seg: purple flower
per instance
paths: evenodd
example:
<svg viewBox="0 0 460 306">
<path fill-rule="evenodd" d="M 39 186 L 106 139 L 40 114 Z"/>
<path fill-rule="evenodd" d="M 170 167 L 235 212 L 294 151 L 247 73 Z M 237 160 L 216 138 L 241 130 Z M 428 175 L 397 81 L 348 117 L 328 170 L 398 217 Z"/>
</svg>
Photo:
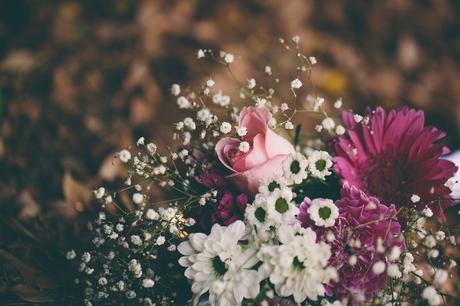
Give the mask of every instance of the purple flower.
<svg viewBox="0 0 460 306">
<path fill-rule="evenodd" d="M 424 127 L 424 113 L 406 107 L 387 113 L 380 106 L 370 116 L 368 124 L 356 123 L 353 114 L 349 112 L 343 112 L 342 118 L 348 130 L 346 134 L 340 137 L 335 145 L 336 156 L 334 160 L 336 173 L 342 178 L 342 183 L 346 181 L 370 195 L 377 197 L 385 204 L 408 205 L 413 194 L 419 196 L 421 201 L 416 203 L 416 207 L 421 210 L 427 206 L 431 208 L 434 214 L 440 218 L 445 219 L 444 210 L 453 203 L 450 195 L 450 190 L 444 186 L 447 180 L 455 174 L 457 167 L 451 162 L 439 158 L 449 151 L 445 146 L 436 142 L 444 137 L 445 133 L 433 127 Z"/>
<path fill-rule="evenodd" d="M 227 226 L 240 219 L 244 216 L 244 212 L 246 208 L 248 202 L 248 198 L 245 194 L 241 194 L 235 197 L 230 191 L 223 191 L 223 192 L 218 201 L 217 205 L 213 214 L 211 215 L 212 223 L 218 223 L 222 225 Z"/>
<path fill-rule="evenodd" d="M 385 255 L 394 247 L 399 247 L 401 251 L 405 251 L 405 245 L 400 233 L 401 226 L 397 221 L 395 205 L 388 206 L 381 204 L 377 198 L 368 196 L 358 189 L 345 183 L 341 192 L 343 197 L 335 202 L 339 209 L 339 216 L 334 226 L 330 228 L 316 227 L 308 215 L 307 210 L 312 203 L 307 197 L 301 205 L 298 217 L 303 226 L 313 228 L 318 235 L 318 239 L 325 241 L 331 245 L 332 256 L 329 263 L 336 268 L 339 276 L 339 281 L 328 284 L 327 293 L 338 297 L 349 297 L 355 305 L 363 299 L 369 301 L 375 293 L 384 288 L 388 278 L 387 273 L 373 274 L 372 267 L 377 261 L 382 261 L 387 264 Z M 386 252 L 379 252 L 379 247 L 383 247 Z"/>
<path fill-rule="evenodd" d="M 241 220 L 243 218 L 245 210 L 249 200 L 247 195 L 243 193 L 236 194 L 229 190 L 226 186 L 224 178 L 218 174 L 209 172 L 200 175 L 197 179 L 198 182 L 207 188 L 217 190 L 217 201 L 207 203 L 202 210 L 200 221 L 201 226 L 205 229 L 209 229 L 213 224 L 218 223 L 221 225 L 228 226 L 237 220 Z"/>
</svg>

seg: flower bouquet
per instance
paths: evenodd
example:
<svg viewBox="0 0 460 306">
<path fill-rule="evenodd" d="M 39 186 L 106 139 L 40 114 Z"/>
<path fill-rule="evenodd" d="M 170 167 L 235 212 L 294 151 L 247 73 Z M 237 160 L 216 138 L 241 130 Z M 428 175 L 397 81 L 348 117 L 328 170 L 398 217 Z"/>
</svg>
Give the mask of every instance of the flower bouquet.
<svg viewBox="0 0 460 306">
<path fill-rule="evenodd" d="M 300 103 L 300 93 L 305 81 L 311 86 L 310 75 L 317 59 L 302 54 L 295 36 L 291 42 L 280 41 L 299 61 L 294 77 L 285 84 L 276 77 L 269 66 L 265 67 L 265 78 L 281 87 L 288 88 L 289 96 L 281 98 L 273 88 L 253 79 L 241 84 L 232 71 L 233 54 L 227 53 L 214 54 L 211 50 L 198 50 L 198 58 L 209 58 L 223 64 L 238 86 L 239 96 L 231 98 L 215 88 L 215 83 L 211 78 L 196 91 L 184 90 L 177 83 L 170 87 L 179 107 L 189 114 L 175 125 L 174 142 L 179 143 L 175 149 L 162 149 L 140 137 L 135 146 L 120 151 L 117 156 L 128 170 L 125 188 L 111 192 L 102 187 L 94 192 L 104 206 L 118 206 L 117 214 L 102 213 L 89 227 L 94 234 L 91 248 L 78 256 L 79 283 L 83 285 L 86 304 L 161 305 L 395 305 L 442 304 L 454 300 L 444 290 L 456 264 L 447 251 L 456 245 L 456 237 L 446 220 L 446 209 L 455 204 L 450 192 L 455 183 L 452 178 L 457 170 L 455 164 L 442 158 L 449 150 L 438 142 L 446 135 L 436 128 L 425 126 L 423 112 L 405 107 L 387 112 L 381 106 L 358 114 L 344 110 L 340 98 L 329 105 L 321 96 L 309 95 Z M 301 125 L 295 125 L 296 118 L 310 116 L 319 122 L 304 132 Z M 159 201 L 151 188 L 155 184 L 165 189 L 169 199 Z M 121 204 L 128 196 L 133 209 L 128 210 Z M 69 259 L 78 258 L 73 250 L 67 254 Z"/>
</svg>

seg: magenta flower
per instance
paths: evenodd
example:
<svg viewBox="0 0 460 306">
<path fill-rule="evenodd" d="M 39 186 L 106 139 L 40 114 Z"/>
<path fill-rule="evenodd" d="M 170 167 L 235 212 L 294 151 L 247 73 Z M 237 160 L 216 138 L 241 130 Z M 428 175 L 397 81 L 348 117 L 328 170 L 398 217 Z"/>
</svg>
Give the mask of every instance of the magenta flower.
<svg viewBox="0 0 460 306">
<path fill-rule="evenodd" d="M 412 195 L 417 195 L 421 200 L 415 204 L 419 210 L 429 206 L 435 215 L 441 219 L 445 219 L 444 210 L 453 203 L 449 189 L 444 186 L 447 180 L 455 174 L 457 167 L 451 162 L 439 158 L 449 152 L 448 148 L 436 142 L 444 137 L 445 133 L 433 127 L 424 127 L 424 113 L 405 107 L 387 114 L 380 106 L 370 116 L 368 124 L 355 122 L 353 114 L 349 112 L 343 112 L 342 118 L 348 130 L 344 136 L 339 137 L 335 147 L 336 155 L 334 159 L 336 172 L 342 179 L 342 183 L 346 181 L 372 196 L 376 196 L 385 204 L 394 204 L 400 206 L 410 204 Z"/>
<path fill-rule="evenodd" d="M 217 191 L 217 198 L 204 206 L 199 216 L 200 224 L 203 229 L 210 229 L 212 225 L 216 223 L 227 226 L 238 220 L 243 219 L 244 213 L 249 200 L 247 195 L 243 193 L 234 193 L 226 186 L 224 178 L 218 174 L 209 172 L 206 172 L 197 177 L 197 180 L 200 184 L 209 189 L 213 189 Z"/>
<path fill-rule="evenodd" d="M 372 270 L 372 266 L 379 261 L 383 261 L 387 266 L 386 255 L 394 247 L 399 247 L 400 251 L 405 251 L 405 245 L 400 233 L 401 227 L 396 218 L 396 210 L 394 205 L 388 206 L 381 204 L 377 198 L 367 196 L 365 193 L 350 185 L 345 183 L 341 192 L 342 197 L 334 203 L 339 207 L 339 216 L 334 226 L 329 228 L 315 226 L 313 221 L 309 219 L 307 209 L 312 204 L 308 198 L 301 204 L 298 217 L 304 227 L 312 227 L 318 235 L 319 239 L 330 244 L 332 255 L 329 263 L 337 269 L 339 278 L 338 282 L 331 282 L 326 290 L 329 295 L 341 298 L 346 297 L 351 299 L 354 306 L 363 301 L 369 301 L 375 293 L 385 287 L 388 277 L 386 271 L 376 275 Z M 379 252 L 379 241 L 384 250 Z"/>
</svg>

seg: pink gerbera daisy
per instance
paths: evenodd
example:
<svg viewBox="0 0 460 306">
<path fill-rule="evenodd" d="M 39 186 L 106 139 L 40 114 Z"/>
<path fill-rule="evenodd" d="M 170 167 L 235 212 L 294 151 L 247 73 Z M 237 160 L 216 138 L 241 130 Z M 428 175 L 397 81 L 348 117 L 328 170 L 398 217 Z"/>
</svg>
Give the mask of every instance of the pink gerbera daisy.
<svg viewBox="0 0 460 306">
<path fill-rule="evenodd" d="M 343 112 L 342 118 L 348 130 L 346 134 L 340 137 L 335 145 L 335 171 L 341 177 L 342 182 L 346 181 L 367 193 L 378 198 L 385 204 L 393 203 L 398 206 L 413 204 L 419 209 L 424 209 L 427 205 L 437 217 L 445 219 L 444 210 L 453 203 L 449 190 L 445 185 L 446 181 L 454 175 L 458 168 L 451 162 L 439 158 L 449 152 L 448 148 L 436 142 L 444 137 L 445 133 L 433 127 L 424 127 L 424 113 L 406 107 L 386 113 L 383 108 L 379 107 L 359 124 L 351 112 Z"/>
</svg>

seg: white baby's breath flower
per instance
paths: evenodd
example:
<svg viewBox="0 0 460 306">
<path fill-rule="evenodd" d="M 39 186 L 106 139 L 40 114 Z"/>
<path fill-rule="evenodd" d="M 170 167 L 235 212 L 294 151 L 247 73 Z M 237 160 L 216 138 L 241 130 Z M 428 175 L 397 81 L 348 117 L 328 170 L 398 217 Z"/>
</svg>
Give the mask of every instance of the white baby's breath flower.
<svg viewBox="0 0 460 306">
<path fill-rule="evenodd" d="M 181 243 L 178 247 L 178 251 L 184 256 L 180 258 L 179 264 L 187 269 L 184 274 L 192 283 L 191 289 L 194 294 L 194 299 L 193 304 L 196 305 L 201 296 L 206 293 L 209 293 L 208 302 L 211 305 L 240 305 L 244 298 L 249 299 L 255 298 L 259 293 L 259 283 L 261 280 L 260 274 L 256 271 L 251 269 L 257 262 L 256 253 L 257 250 L 250 247 L 242 247 L 237 243 L 242 239 L 245 234 L 245 227 L 244 223 L 238 220 L 226 228 L 218 224 L 214 224 L 208 236 L 202 233 L 198 233 L 190 234 L 189 240 Z"/>
<path fill-rule="evenodd" d="M 159 215 L 155 210 L 150 208 L 146 212 L 146 218 L 150 220 L 158 220 L 160 216 Z"/>
<path fill-rule="evenodd" d="M 247 84 L 247 88 L 252 89 L 256 86 L 256 82 L 254 78 L 250 78 L 252 79 L 248 79 Z"/>
<path fill-rule="evenodd" d="M 411 201 L 412 203 L 416 203 L 420 202 L 421 199 L 419 198 L 421 197 L 416 194 L 413 194 L 411 197 Z"/>
<path fill-rule="evenodd" d="M 310 56 L 309 59 L 309 61 L 311 65 L 315 65 L 317 62 L 317 61 L 316 57 L 312 56 Z"/>
<path fill-rule="evenodd" d="M 234 55 L 229 53 L 226 53 L 224 56 L 224 61 L 229 64 L 233 62 L 234 60 Z"/>
<path fill-rule="evenodd" d="M 299 35 L 296 35 L 292 37 L 292 41 L 296 44 L 298 44 L 300 42 L 300 38 Z"/>
<path fill-rule="evenodd" d="M 334 204 L 332 200 L 328 199 L 317 198 L 313 200 L 311 205 L 307 211 L 311 220 L 314 221 L 316 226 L 330 227 L 334 225 L 336 220 L 339 216 L 339 212 L 338 207 Z"/>
<path fill-rule="evenodd" d="M 155 282 L 151 279 L 143 279 L 142 284 L 143 287 L 146 288 L 152 288 L 154 286 Z"/>
<path fill-rule="evenodd" d="M 197 52 L 197 58 L 200 59 L 205 57 L 205 52 L 201 49 L 200 48 Z"/>
<path fill-rule="evenodd" d="M 439 305 L 441 304 L 443 300 L 441 296 L 438 293 L 435 288 L 431 286 L 427 286 L 423 291 L 422 294 L 422 298 L 423 298 L 428 301 L 429 304 L 432 305 Z"/>
<path fill-rule="evenodd" d="M 247 133 L 247 128 L 243 126 L 242 127 L 238 127 L 237 126 L 236 131 L 238 135 L 238 136 L 242 137 L 246 135 Z"/>
<path fill-rule="evenodd" d="M 289 107 L 287 103 L 282 103 L 280 107 L 280 109 L 283 113 L 284 112 L 289 109 Z"/>
<path fill-rule="evenodd" d="M 248 142 L 244 141 L 242 141 L 239 145 L 239 151 L 244 152 L 242 153 L 247 153 L 250 149 L 250 144 Z"/>
<path fill-rule="evenodd" d="M 132 197 L 134 203 L 137 204 L 142 204 L 144 199 L 144 195 L 140 193 L 134 193 Z"/>
<path fill-rule="evenodd" d="M 164 236 L 159 236 L 158 238 L 157 236 L 156 243 L 155 241 L 156 245 L 160 245 L 159 246 L 164 244 L 165 242 L 166 241 Z"/>
<path fill-rule="evenodd" d="M 101 199 L 105 194 L 105 188 L 103 187 L 99 187 L 98 189 L 94 191 L 94 192 L 96 199 Z"/>
<path fill-rule="evenodd" d="M 292 122 L 291 121 L 287 121 L 284 125 L 284 127 L 285 129 L 290 130 L 294 129 L 294 126 Z"/>
<path fill-rule="evenodd" d="M 332 118 L 328 117 L 328 118 L 323 119 L 322 123 L 321 123 L 325 130 L 332 131 L 335 127 L 335 122 Z"/>
<path fill-rule="evenodd" d="M 259 108 L 262 108 L 266 106 L 264 105 L 266 105 L 268 101 L 264 98 L 257 97 L 256 100 L 255 106 Z"/>
<path fill-rule="evenodd" d="M 267 75 L 272 75 L 272 70 L 270 66 L 265 66 L 265 69 L 264 70 Z"/>
<path fill-rule="evenodd" d="M 181 86 L 177 84 L 173 84 L 171 88 L 171 91 L 172 95 L 177 96 L 179 95 L 181 91 L 180 87 Z"/>
<path fill-rule="evenodd" d="M 76 257 L 76 252 L 73 250 L 69 250 L 71 251 L 68 251 L 66 255 L 66 259 L 71 260 L 75 259 Z"/>
<path fill-rule="evenodd" d="M 363 117 L 361 115 L 357 114 L 356 114 L 353 116 L 356 123 L 360 123 L 363 119 Z"/>
<path fill-rule="evenodd" d="M 232 127 L 230 123 L 226 122 L 222 122 L 220 127 L 220 131 L 224 134 L 226 134 L 230 132 Z"/>
<path fill-rule="evenodd" d="M 127 163 L 131 158 L 131 154 L 128 150 L 124 149 L 120 151 L 118 155 L 121 162 L 122 161 L 123 163 Z"/>
<path fill-rule="evenodd" d="M 196 124 L 192 118 L 188 117 L 186 117 L 183 121 L 185 126 L 189 129 L 191 130 L 195 130 L 196 128 Z"/>
<path fill-rule="evenodd" d="M 308 159 L 308 168 L 310 172 L 313 176 L 318 178 L 324 180 L 326 176 L 333 174 L 330 170 L 333 164 L 332 159 L 328 152 L 324 151 L 313 151 L 310 155 Z"/>
<path fill-rule="evenodd" d="M 436 286 L 440 287 L 448 280 L 449 276 L 449 272 L 443 269 L 437 269 L 434 276 L 433 284 Z"/>
<path fill-rule="evenodd" d="M 145 143 L 145 139 L 144 137 L 140 137 L 137 141 L 136 144 L 137 146 L 144 145 Z"/>
<path fill-rule="evenodd" d="M 130 238 L 131 243 L 135 245 L 135 246 L 139 246 L 142 245 L 142 239 L 137 235 L 132 235 Z"/>
<path fill-rule="evenodd" d="M 206 86 L 209 87 L 213 87 L 215 85 L 215 81 L 212 79 L 208 79 L 206 82 Z"/>
<path fill-rule="evenodd" d="M 382 261 L 377 261 L 377 262 L 373 264 L 372 268 L 372 272 L 377 275 L 378 275 L 384 272 L 386 267 L 385 263 Z"/>
<path fill-rule="evenodd" d="M 317 96 L 314 100 L 313 105 L 313 109 L 314 111 L 318 111 L 324 103 L 325 101 L 326 100 L 322 97 Z"/>
<path fill-rule="evenodd" d="M 387 268 L 387 272 L 388 276 L 392 277 L 393 278 L 400 278 L 402 275 L 401 270 L 400 272 L 399 268 L 397 264 L 389 264 Z"/>
<path fill-rule="evenodd" d="M 422 213 L 427 217 L 432 217 L 433 215 L 433 214 L 432 210 L 428 207 L 427 207 L 423 209 Z"/>
<path fill-rule="evenodd" d="M 291 81 L 291 88 L 296 89 L 298 89 L 302 87 L 302 82 L 297 78 Z"/>
<path fill-rule="evenodd" d="M 334 102 L 334 108 L 339 109 L 343 106 L 343 102 L 341 98 L 340 98 Z"/>
<path fill-rule="evenodd" d="M 203 108 L 197 112 L 197 119 L 202 122 L 207 122 L 211 117 L 212 116 L 210 110 L 206 108 Z"/>
<path fill-rule="evenodd" d="M 191 104 L 189 100 L 185 97 L 183 96 L 179 96 L 177 100 L 177 104 L 180 109 L 187 109 L 191 107 Z"/>
<path fill-rule="evenodd" d="M 341 135 L 342 135 L 346 132 L 345 128 L 341 125 L 338 125 L 335 130 L 336 134 L 340 136 Z"/>
<path fill-rule="evenodd" d="M 304 155 L 300 153 L 293 153 L 288 156 L 282 163 L 283 169 L 283 174 L 286 179 L 295 183 L 296 184 L 300 184 L 303 180 L 307 178 L 308 175 L 307 170 L 308 162 Z"/>
</svg>

